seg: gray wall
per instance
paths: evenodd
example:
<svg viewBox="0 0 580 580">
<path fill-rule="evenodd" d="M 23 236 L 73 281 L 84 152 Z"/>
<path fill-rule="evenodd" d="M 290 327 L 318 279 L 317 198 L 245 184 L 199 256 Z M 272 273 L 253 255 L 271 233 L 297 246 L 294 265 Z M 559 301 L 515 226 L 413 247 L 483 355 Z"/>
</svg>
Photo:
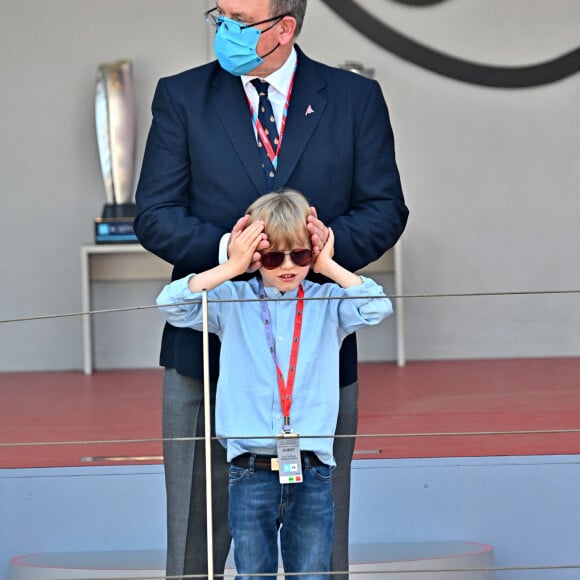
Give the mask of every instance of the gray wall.
<svg viewBox="0 0 580 580">
<path fill-rule="evenodd" d="M 580 244 L 580 165 L 576 159 L 580 149 L 579 74 L 549 86 L 511 90 L 484 88 L 437 76 L 381 50 L 343 22 L 319 0 L 310 0 L 308 18 L 300 43 L 310 56 L 332 64 L 355 59 L 376 70 L 390 107 L 405 192 L 412 214 L 403 242 L 405 292 L 409 294 L 458 293 L 579 289 L 578 248 Z M 2 65 L 0 168 L 0 320 L 80 312 L 80 246 L 93 241 L 93 222 L 105 200 L 96 147 L 93 107 L 97 64 L 124 58 L 133 59 L 138 106 L 138 161 L 141 157 L 150 119 L 150 103 L 157 78 L 205 62 L 212 54 L 201 13 L 210 3 L 202 0 L 2 0 L 0 16 L 0 61 Z M 549 356 L 575 356 L 580 352 L 580 312 L 578 295 L 541 294 L 450 298 L 410 298 L 405 302 L 407 355 L 412 359 Z M 531 0 L 450 2 L 419 9 L 384 0 L 365 0 L 364 6 L 399 30 L 435 48 L 473 61 L 504 65 L 530 64 L 550 59 L 579 45 L 580 5 L 576 0 L 555 0 L 548 3 Z M 0 324 L 0 371 L 79 369 L 82 365 L 81 319 L 77 317 Z M 95 356 L 97 368 L 156 366 L 161 322 L 154 310 L 127 314 L 102 314 L 95 319 Z M 151 304 L 161 284 L 156 282 L 94 284 L 94 309 Z M 390 320 L 382 334 L 362 339 L 362 359 L 394 358 Z"/>
</svg>

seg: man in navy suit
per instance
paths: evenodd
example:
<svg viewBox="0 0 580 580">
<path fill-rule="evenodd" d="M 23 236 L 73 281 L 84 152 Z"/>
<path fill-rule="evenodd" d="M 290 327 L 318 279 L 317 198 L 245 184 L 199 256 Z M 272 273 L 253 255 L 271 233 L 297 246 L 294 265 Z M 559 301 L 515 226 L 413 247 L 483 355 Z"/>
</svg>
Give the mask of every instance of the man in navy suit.
<svg viewBox="0 0 580 580">
<path fill-rule="evenodd" d="M 314 208 L 309 225 L 315 254 L 325 243 L 330 225 L 335 235 L 335 260 L 353 272 L 373 261 L 394 245 L 403 232 L 408 216 L 395 159 L 394 140 L 386 104 L 378 82 L 310 60 L 295 44 L 304 19 L 306 0 L 221 0 L 205 16 L 216 27 L 215 61 L 159 81 L 152 105 L 153 117 L 136 194 L 137 212 L 134 229 L 144 247 L 174 265 L 173 279 L 209 269 L 227 254 L 228 233 L 248 224 L 242 214 L 254 199 L 269 191 L 287 187 L 302 191 Z M 202 336 L 196 331 L 165 325 L 159 362 L 165 368 L 163 390 L 163 417 L 164 455 L 167 501 L 167 575 L 207 574 L 204 452 L 203 442 L 170 441 L 204 436 Z M 348 521 L 351 462 L 355 438 L 337 437 L 333 451 L 338 465 L 332 477 L 336 517 L 332 570 L 348 570 Z M 228 469 L 223 448 L 214 440 L 212 447 L 214 518 L 214 573 L 222 574 L 230 542 L 226 516 Z M 356 434 L 358 393 L 356 340 L 354 334 L 342 344 L 340 373 L 341 393 L 337 434 Z M 267 132 L 259 119 L 259 91 L 268 95 L 278 135 Z M 219 357 L 219 341 L 210 335 L 210 372 L 214 393 Z M 269 82 L 266 86 L 252 81 L 256 78 Z"/>
</svg>

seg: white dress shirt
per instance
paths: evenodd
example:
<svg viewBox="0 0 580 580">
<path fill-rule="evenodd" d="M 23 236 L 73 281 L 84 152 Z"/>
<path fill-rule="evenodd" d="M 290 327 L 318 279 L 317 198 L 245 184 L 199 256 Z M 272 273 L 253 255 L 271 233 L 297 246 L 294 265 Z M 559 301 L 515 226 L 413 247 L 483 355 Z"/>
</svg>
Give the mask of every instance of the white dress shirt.
<svg viewBox="0 0 580 580">
<path fill-rule="evenodd" d="M 269 94 L 268 94 L 276 121 L 278 132 L 280 135 L 283 114 L 289 89 L 295 71 L 297 60 L 297 54 L 295 48 L 292 48 L 291 54 L 284 65 L 279 69 L 265 78 L 264 78 L 270 85 Z M 254 110 L 258 110 L 259 96 L 257 91 L 251 82 L 256 76 L 242 75 L 241 79 L 246 95 Z M 229 242 L 230 233 L 226 233 L 221 237 L 219 248 L 219 263 L 224 263 L 227 259 L 227 246 Z M 254 129 L 257 141 L 257 134 L 255 126 Z"/>
</svg>

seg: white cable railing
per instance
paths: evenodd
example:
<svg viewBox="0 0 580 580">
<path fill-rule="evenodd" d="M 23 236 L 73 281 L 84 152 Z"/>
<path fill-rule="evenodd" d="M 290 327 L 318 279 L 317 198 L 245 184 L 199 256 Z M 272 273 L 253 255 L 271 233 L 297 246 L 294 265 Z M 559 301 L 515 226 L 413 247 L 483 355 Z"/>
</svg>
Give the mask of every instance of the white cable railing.
<svg viewBox="0 0 580 580">
<path fill-rule="evenodd" d="M 159 580 L 160 576 L 172 580 L 177 579 L 226 577 L 230 574 L 215 574 L 213 564 L 212 492 L 211 477 L 212 470 L 210 444 L 218 438 L 211 436 L 211 420 L 210 405 L 204 406 L 205 420 L 205 437 L 150 438 L 17 442 L 0 442 L 0 448 L 48 448 L 58 446 L 77 446 L 81 448 L 92 445 L 144 444 L 155 443 L 177 443 L 189 441 L 204 441 L 206 468 L 206 501 L 207 505 L 208 575 L 158 576 L 130 576 L 144 580 Z M 318 435 L 317 438 L 341 437 L 363 439 L 380 438 L 386 440 L 398 438 L 430 438 L 453 437 L 542 436 L 569 434 L 580 434 L 580 422 L 577 428 L 490 430 L 390 433 L 332 435 Z M 366 571 L 362 570 L 350 571 L 352 575 L 382 574 L 386 578 L 394 574 L 424 574 L 427 580 L 430 574 L 446 573 L 450 579 L 462 572 L 534 572 L 565 570 L 571 571 L 580 570 L 580 563 L 573 562 L 548 565 L 497 566 L 483 567 L 452 567 L 433 570 L 420 567 Z M 534 296 L 572 294 L 580 294 L 580 290 L 505 291 L 492 292 L 399 294 L 389 296 L 394 300 L 450 298 L 469 297 Z M 157 309 L 157 305 L 106 309 L 82 312 L 23 317 L 0 320 L 0 325 L 5 325 L 40 320 Z M 131 461 L 155 462 L 163 460 L 163 455 L 82 455 L 82 448 L 78 459 L 84 464 L 99 463 L 115 463 Z M 208 294 L 203 292 L 202 307 L 205 330 L 203 334 L 204 362 L 203 376 L 205 401 L 209 401 L 210 391 L 207 320 Z M 349 571 L 312 573 L 321 577 L 347 573 Z M 259 436 L 235 437 L 235 439 L 259 439 Z M 274 574 L 251 574 L 256 577 L 278 576 Z M 102 578 L 114 580 L 111 575 Z M 301 574 L 284 574 L 289 577 Z M 245 300 L 241 302 L 254 302 L 257 300 Z M 568 463 L 580 463 L 580 459 Z M 546 458 L 545 465 L 551 461 Z M 301 438 L 310 438 L 306 434 Z M 124 580 L 126 575 L 118 578 Z M 542 465 L 541 459 L 537 464 Z M 218 302 L 231 302 L 223 300 Z"/>
</svg>

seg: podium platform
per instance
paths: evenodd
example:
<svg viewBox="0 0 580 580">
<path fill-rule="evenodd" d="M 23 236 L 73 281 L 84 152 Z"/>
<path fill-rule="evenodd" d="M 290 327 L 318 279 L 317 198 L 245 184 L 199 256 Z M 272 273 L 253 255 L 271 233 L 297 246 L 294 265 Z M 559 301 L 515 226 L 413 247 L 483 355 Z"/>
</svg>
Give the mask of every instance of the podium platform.
<svg viewBox="0 0 580 580">
<path fill-rule="evenodd" d="M 493 580 L 493 550 L 491 546 L 479 543 L 459 542 L 361 544 L 350 546 L 350 571 L 353 577 L 358 573 L 366 580 L 378 580 L 386 577 L 390 580 L 446 580 L 452 570 L 453 580 Z M 156 578 L 164 576 L 165 551 L 161 550 L 138 551 L 43 553 L 19 556 L 11 559 L 10 580 L 51 580 L 113 578 Z M 226 565 L 226 579 L 235 576 L 235 570 L 231 554 Z"/>
</svg>

